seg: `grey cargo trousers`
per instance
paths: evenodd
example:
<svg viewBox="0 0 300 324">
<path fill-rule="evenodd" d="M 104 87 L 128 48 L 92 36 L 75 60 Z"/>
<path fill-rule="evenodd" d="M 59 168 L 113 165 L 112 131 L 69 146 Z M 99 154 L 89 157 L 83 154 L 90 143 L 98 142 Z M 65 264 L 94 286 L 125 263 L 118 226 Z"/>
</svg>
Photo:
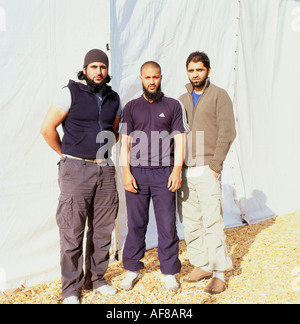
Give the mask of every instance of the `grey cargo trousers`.
<svg viewBox="0 0 300 324">
<path fill-rule="evenodd" d="M 62 300 L 71 296 L 80 296 L 82 288 L 87 289 L 96 289 L 106 284 L 103 277 L 107 269 L 109 261 L 109 252 L 111 244 L 111 237 L 118 211 L 118 195 L 116 187 L 115 174 L 115 167 L 107 165 L 103 166 L 89 162 L 63 157 L 59 163 L 59 184 L 61 191 L 56 217 L 60 232 L 61 260 L 62 288 Z M 86 224 L 88 220 L 88 226 L 86 242 L 85 271 L 83 271 L 83 242 Z"/>
</svg>

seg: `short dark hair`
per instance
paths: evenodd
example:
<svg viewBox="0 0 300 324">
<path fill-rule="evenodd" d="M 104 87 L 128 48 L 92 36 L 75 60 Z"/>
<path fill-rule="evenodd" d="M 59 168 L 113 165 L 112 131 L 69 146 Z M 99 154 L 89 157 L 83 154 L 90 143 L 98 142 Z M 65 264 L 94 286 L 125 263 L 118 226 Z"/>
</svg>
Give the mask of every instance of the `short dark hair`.
<svg viewBox="0 0 300 324">
<path fill-rule="evenodd" d="M 186 68 L 188 69 L 189 64 L 193 61 L 195 63 L 202 62 L 207 69 L 210 69 L 210 60 L 206 53 L 197 51 L 192 53 L 191 53 L 188 58 L 186 62 Z"/>
<path fill-rule="evenodd" d="M 145 63 L 142 65 L 140 72 L 141 70 L 141 75 L 143 70 L 146 66 L 150 65 L 149 66 L 153 67 L 157 67 L 160 71 L 161 74 L 161 67 L 157 62 L 151 61 L 149 61 Z"/>
</svg>

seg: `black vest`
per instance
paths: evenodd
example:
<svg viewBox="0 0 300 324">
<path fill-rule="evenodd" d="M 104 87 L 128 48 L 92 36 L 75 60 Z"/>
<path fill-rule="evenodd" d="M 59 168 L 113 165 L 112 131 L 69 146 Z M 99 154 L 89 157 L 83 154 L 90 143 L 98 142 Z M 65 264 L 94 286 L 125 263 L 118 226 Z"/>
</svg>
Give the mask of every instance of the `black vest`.
<svg viewBox="0 0 300 324">
<path fill-rule="evenodd" d="M 62 141 L 62 153 L 86 159 L 105 158 L 109 158 L 111 146 L 104 156 L 96 156 L 100 148 L 108 142 L 99 143 L 99 133 L 104 132 L 111 132 L 113 135 L 113 126 L 120 103 L 119 95 L 108 86 L 106 88 L 103 92 L 102 106 L 100 106 L 97 96 L 91 92 L 87 85 L 70 80 L 68 86 L 71 92 L 72 102 L 68 115 L 62 124 L 64 133 Z"/>
</svg>

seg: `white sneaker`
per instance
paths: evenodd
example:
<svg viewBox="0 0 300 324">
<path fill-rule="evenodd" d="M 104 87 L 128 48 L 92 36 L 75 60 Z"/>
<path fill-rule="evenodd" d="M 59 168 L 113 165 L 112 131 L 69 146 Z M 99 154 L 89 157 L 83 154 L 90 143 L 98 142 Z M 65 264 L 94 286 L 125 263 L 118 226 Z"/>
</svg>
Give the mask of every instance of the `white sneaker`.
<svg viewBox="0 0 300 324">
<path fill-rule="evenodd" d="M 139 271 L 133 272 L 129 271 L 126 276 L 126 277 L 122 282 L 120 285 L 120 288 L 124 290 L 128 291 L 132 290 L 136 282 L 140 279 L 141 275 L 140 275 Z"/>
<path fill-rule="evenodd" d="M 63 304 L 66 305 L 79 305 L 80 303 L 79 297 L 77 296 L 72 296 L 67 298 L 66 297 L 63 301 Z"/>
<path fill-rule="evenodd" d="M 166 287 L 166 289 L 173 292 L 177 292 L 178 291 L 180 286 L 175 276 L 173 275 L 166 275 L 162 277 L 162 281 L 165 283 Z"/>
<path fill-rule="evenodd" d="M 100 287 L 96 289 L 96 291 L 104 295 L 115 295 L 117 293 L 117 289 L 113 287 L 106 284 L 106 285 Z"/>
</svg>

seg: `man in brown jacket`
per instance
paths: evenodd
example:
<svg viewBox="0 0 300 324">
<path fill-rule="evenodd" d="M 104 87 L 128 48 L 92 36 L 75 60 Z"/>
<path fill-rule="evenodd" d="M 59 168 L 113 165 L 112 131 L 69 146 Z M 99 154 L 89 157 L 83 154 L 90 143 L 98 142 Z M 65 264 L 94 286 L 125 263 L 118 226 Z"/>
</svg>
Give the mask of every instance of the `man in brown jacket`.
<svg viewBox="0 0 300 324">
<path fill-rule="evenodd" d="M 195 266 L 195 270 L 183 278 L 185 282 L 194 282 L 213 277 L 204 291 L 213 294 L 220 293 L 225 290 L 225 283 L 224 272 L 232 269 L 232 262 L 227 251 L 226 236 L 224 232 L 224 224 L 222 212 L 222 197 L 221 174 L 223 164 L 232 143 L 236 136 L 234 115 L 232 102 L 226 91 L 212 84 L 208 78 L 211 71 L 210 60 L 204 52 L 194 52 L 188 57 L 186 65 L 190 83 L 186 87 L 188 91 L 179 98 L 187 111 L 188 123 L 191 131 L 188 136 L 187 149 L 187 155 L 183 172 L 182 187 L 178 192 L 178 207 L 181 220 L 185 228 L 185 238 L 190 262 Z"/>
</svg>

